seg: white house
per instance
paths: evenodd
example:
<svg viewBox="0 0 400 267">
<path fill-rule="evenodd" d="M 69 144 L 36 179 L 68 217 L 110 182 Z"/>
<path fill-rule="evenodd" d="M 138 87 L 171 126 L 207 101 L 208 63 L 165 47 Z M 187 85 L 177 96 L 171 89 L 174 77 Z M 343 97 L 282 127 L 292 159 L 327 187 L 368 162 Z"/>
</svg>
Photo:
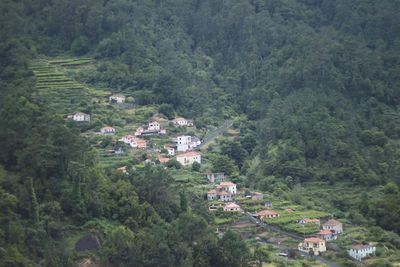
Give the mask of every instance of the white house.
<svg viewBox="0 0 400 267">
<path fill-rule="evenodd" d="M 103 134 L 115 134 L 116 132 L 115 128 L 108 126 L 104 126 L 106 127 L 101 128 L 100 132 Z"/>
<path fill-rule="evenodd" d="M 166 149 L 168 153 L 169 156 L 174 156 L 175 154 L 175 148 L 170 145 L 164 145 L 164 149 Z"/>
<path fill-rule="evenodd" d="M 185 118 L 181 117 L 178 117 L 174 119 L 173 122 L 176 126 L 187 126 L 188 122 Z"/>
<path fill-rule="evenodd" d="M 192 165 L 195 162 L 197 162 L 201 164 L 201 153 L 192 151 L 193 152 L 188 152 L 180 154 L 179 153 L 176 157 L 176 160 L 182 164 L 184 166 Z"/>
<path fill-rule="evenodd" d="M 220 188 L 225 191 L 230 193 L 231 194 L 235 195 L 237 192 L 236 184 L 232 182 L 228 182 L 230 181 L 226 182 L 221 182 L 220 184 Z"/>
<path fill-rule="evenodd" d="M 337 234 L 334 233 L 330 230 L 325 229 L 325 230 L 323 229 L 321 230 L 317 234 L 318 237 L 325 240 L 325 241 L 329 241 L 336 240 L 337 238 Z"/>
<path fill-rule="evenodd" d="M 161 128 L 160 125 L 157 121 L 152 121 L 154 122 L 150 122 L 148 125 L 148 130 L 151 131 L 160 131 Z"/>
<path fill-rule="evenodd" d="M 336 220 L 332 219 L 331 219 L 327 221 L 327 222 L 323 224 L 322 229 L 327 230 L 332 230 L 334 234 L 339 234 L 343 232 L 343 228 L 342 223 Z"/>
<path fill-rule="evenodd" d="M 73 115 L 73 120 L 79 122 L 89 122 L 90 120 L 90 116 L 91 115 L 80 112 L 78 112 Z"/>
<path fill-rule="evenodd" d="M 124 95 L 120 94 L 115 94 L 109 97 L 109 102 L 112 103 L 116 103 L 120 104 L 125 102 L 126 97 Z"/>
<path fill-rule="evenodd" d="M 124 142 L 126 144 L 130 144 L 136 140 L 138 138 L 132 135 L 127 135 L 125 136 L 124 136 L 120 139 L 118 140 Z"/>
<path fill-rule="evenodd" d="M 307 238 L 301 243 L 299 243 L 298 248 L 300 251 L 308 253 L 313 253 L 314 255 L 318 255 L 326 251 L 326 244 L 325 240 L 319 238 L 313 237 L 309 237 L 311 238 Z"/>
<path fill-rule="evenodd" d="M 369 245 L 364 245 L 358 244 L 356 245 L 352 245 L 349 251 L 348 252 L 349 256 L 356 260 L 360 261 L 364 258 L 369 256 L 370 255 L 375 253 L 376 249 L 376 247 Z"/>
<path fill-rule="evenodd" d="M 228 192 L 224 191 L 220 191 L 219 193 L 218 191 L 218 199 L 221 201 L 225 202 L 229 202 L 233 200 L 232 194 L 231 194 Z"/>
<path fill-rule="evenodd" d="M 176 139 L 177 147 L 177 151 L 181 151 L 184 152 L 188 150 L 193 149 L 200 145 L 201 144 L 201 140 L 199 138 L 195 137 L 182 135 L 183 136 L 178 136 Z"/>
<path fill-rule="evenodd" d="M 191 136 L 178 136 L 176 139 L 177 147 L 177 151 L 186 152 L 188 150 L 189 150 L 191 142 Z"/>
<path fill-rule="evenodd" d="M 189 120 L 182 117 L 178 117 L 173 120 L 174 125 L 179 126 L 193 126 L 193 120 Z"/>
<path fill-rule="evenodd" d="M 218 191 L 215 189 L 211 189 L 211 190 L 207 192 L 207 198 L 209 201 L 213 200 L 217 200 L 218 198 Z"/>
<path fill-rule="evenodd" d="M 239 212 L 241 211 L 240 206 L 235 203 L 231 202 L 232 203 L 226 203 L 224 207 L 223 208 L 224 211 L 227 212 Z"/>
<path fill-rule="evenodd" d="M 225 181 L 224 180 L 224 173 L 206 173 L 207 178 L 210 183 L 221 182 Z"/>
</svg>

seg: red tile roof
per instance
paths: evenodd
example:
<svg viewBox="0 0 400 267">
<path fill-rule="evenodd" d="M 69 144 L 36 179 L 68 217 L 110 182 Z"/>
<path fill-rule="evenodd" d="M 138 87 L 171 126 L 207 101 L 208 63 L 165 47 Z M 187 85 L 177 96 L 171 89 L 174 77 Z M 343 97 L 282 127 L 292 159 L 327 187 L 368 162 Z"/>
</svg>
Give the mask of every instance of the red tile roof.
<svg viewBox="0 0 400 267">
<path fill-rule="evenodd" d="M 217 190 L 216 189 L 212 189 L 208 191 L 207 194 L 217 194 Z"/>
<path fill-rule="evenodd" d="M 324 226 L 336 226 L 341 224 L 342 223 L 338 221 L 333 219 L 328 220 L 325 224 L 324 222 Z"/>
<path fill-rule="evenodd" d="M 240 206 L 235 203 L 227 203 L 225 206 L 225 208 L 240 208 Z"/>
<path fill-rule="evenodd" d="M 275 211 L 271 210 L 263 210 L 256 213 L 258 214 L 256 215 L 261 216 L 275 216 L 280 214 Z"/>
<path fill-rule="evenodd" d="M 311 238 L 307 238 L 303 241 L 305 242 L 314 243 L 318 243 L 325 242 L 325 241 L 319 238 L 313 237 L 309 237 Z"/>
<path fill-rule="evenodd" d="M 188 152 L 177 155 L 177 157 L 189 157 L 200 156 L 201 154 L 201 153 L 193 151 L 189 151 L 191 152 Z"/>
<path fill-rule="evenodd" d="M 357 250 L 363 249 L 367 249 L 373 247 L 370 245 L 356 244 L 354 245 L 353 246 L 352 244 L 351 249 L 359 249 Z"/>
<path fill-rule="evenodd" d="M 226 182 L 221 182 L 220 185 L 222 187 L 231 186 L 235 186 L 236 184 L 232 182 L 228 181 Z"/>
<path fill-rule="evenodd" d="M 324 230 L 320 230 L 318 234 L 319 235 L 331 235 L 332 234 L 331 230 L 326 229 Z"/>
</svg>

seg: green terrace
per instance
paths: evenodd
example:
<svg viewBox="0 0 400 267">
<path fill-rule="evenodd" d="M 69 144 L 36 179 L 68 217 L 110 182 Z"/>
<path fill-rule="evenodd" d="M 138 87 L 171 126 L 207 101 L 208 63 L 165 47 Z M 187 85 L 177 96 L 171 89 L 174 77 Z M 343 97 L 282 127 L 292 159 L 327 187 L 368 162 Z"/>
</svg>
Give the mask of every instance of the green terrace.
<svg viewBox="0 0 400 267">
<path fill-rule="evenodd" d="M 319 231 L 320 227 L 318 224 L 314 223 L 299 224 L 296 221 L 307 218 L 311 219 L 315 219 L 326 218 L 330 216 L 330 214 L 325 212 L 312 210 L 299 211 L 295 211 L 291 212 L 285 210 L 281 211 L 277 210 L 280 216 L 279 217 L 266 219 L 265 220 L 267 223 L 278 226 L 285 230 L 302 234 L 313 234 Z"/>
<path fill-rule="evenodd" d="M 71 66 L 78 67 L 94 62 L 94 60 L 90 58 L 79 58 L 49 59 L 41 58 L 35 60 L 30 63 L 30 69 L 34 72 L 36 79 L 36 89 L 32 97 L 37 101 L 51 107 L 57 113 L 65 115 L 78 111 L 79 109 L 88 105 L 91 97 L 96 96 L 104 97 L 110 93 L 106 90 L 93 88 L 77 82 L 66 75 L 65 71 L 65 67 Z"/>
<path fill-rule="evenodd" d="M 30 66 L 36 77 L 36 90 L 33 96 L 35 100 L 49 106 L 58 113 L 65 115 L 69 113 L 77 111 L 79 107 L 88 103 L 89 101 L 89 95 L 84 85 L 78 83 L 74 81 L 61 72 L 55 67 L 50 64 L 48 60 L 40 59 L 33 62 Z"/>
</svg>

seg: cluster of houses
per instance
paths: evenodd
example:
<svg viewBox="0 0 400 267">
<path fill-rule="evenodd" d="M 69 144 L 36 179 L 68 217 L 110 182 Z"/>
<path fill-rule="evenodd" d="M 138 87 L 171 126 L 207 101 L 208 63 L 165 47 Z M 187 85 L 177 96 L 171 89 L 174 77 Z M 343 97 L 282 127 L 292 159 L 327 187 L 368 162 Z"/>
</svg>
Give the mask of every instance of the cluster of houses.
<svg viewBox="0 0 400 267">
<path fill-rule="evenodd" d="M 318 232 L 316 237 L 312 237 L 304 239 L 304 241 L 298 245 L 298 249 L 303 252 L 310 253 L 318 255 L 326 251 L 326 242 L 331 241 L 337 239 L 338 235 L 343 232 L 343 227 L 342 223 L 334 219 L 330 219 L 322 225 L 322 229 Z M 374 254 L 376 250 L 376 246 L 360 244 L 356 244 L 352 245 L 348 251 L 348 255 L 352 258 L 359 261 Z M 315 223 L 319 224 L 319 220 L 314 219 L 312 220 L 304 223 Z"/>
<path fill-rule="evenodd" d="M 235 183 L 229 181 L 225 181 L 220 183 L 217 187 L 207 192 L 207 200 L 211 201 L 213 200 L 217 200 L 225 202 L 231 202 L 236 194 L 237 194 L 237 188 Z"/>
<path fill-rule="evenodd" d="M 175 145 L 169 144 L 164 145 L 164 149 L 167 150 L 167 154 L 170 156 L 174 156 L 177 153 L 182 152 L 186 152 L 191 151 L 196 148 L 201 144 L 201 140 L 199 138 L 187 135 L 181 135 L 183 136 L 178 136 L 174 139 Z"/>
<path fill-rule="evenodd" d="M 147 141 L 139 138 L 135 136 L 131 135 L 125 135 L 127 136 L 123 136 L 119 141 L 123 142 L 126 144 L 130 145 L 132 148 L 145 149 L 147 148 Z"/>
<path fill-rule="evenodd" d="M 137 136 L 148 136 L 162 134 L 166 134 L 166 129 L 161 128 L 161 125 L 156 121 L 151 121 L 153 122 L 149 122 L 147 128 L 142 127 L 138 127 L 135 132 L 134 135 Z"/>
<path fill-rule="evenodd" d="M 322 228 L 316 237 L 312 237 L 304 239 L 304 241 L 298 245 L 298 250 L 303 252 L 310 253 L 315 254 L 313 255 L 318 255 L 326 251 L 326 241 L 331 241 L 337 239 L 337 236 L 343 232 L 343 227 L 342 223 L 334 219 L 330 219 L 322 225 Z M 320 225 L 320 219 L 303 219 L 298 222 L 304 224 L 309 223 L 315 223 Z"/>
</svg>

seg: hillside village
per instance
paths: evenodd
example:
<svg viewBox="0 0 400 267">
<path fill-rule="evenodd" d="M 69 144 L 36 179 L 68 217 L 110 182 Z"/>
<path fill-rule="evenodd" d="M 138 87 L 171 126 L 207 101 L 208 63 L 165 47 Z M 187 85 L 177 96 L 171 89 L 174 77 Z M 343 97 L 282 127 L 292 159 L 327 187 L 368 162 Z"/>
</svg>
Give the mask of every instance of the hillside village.
<svg viewBox="0 0 400 267">
<path fill-rule="evenodd" d="M 175 118 L 169 119 L 163 114 L 158 113 L 155 106 L 144 106 L 136 105 L 134 97 L 126 95 L 122 92 L 113 94 L 109 92 L 90 89 L 86 95 L 90 108 L 67 107 L 63 110 L 66 122 L 75 124 L 98 152 L 100 161 L 106 169 L 128 175 L 133 170 L 149 165 L 159 165 L 166 169 L 170 169 L 176 179 L 176 183 L 181 183 L 202 197 L 207 205 L 210 215 L 214 217 L 216 234 L 221 235 L 228 229 L 237 230 L 247 237 L 253 246 L 268 245 L 270 249 L 277 251 L 278 259 L 284 257 L 287 262 L 305 255 L 319 255 L 331 260 L 342 259 L 361 261 L 376 257 L 376 244 L 362 243 L 355 243 L 346 236 L 344 244 L 341 237 L 346 235 L 347 227 L 353 228 L 348 221 L 344 223 L 330 213 L 301 206 L 269 192 L 258 192 L 245 187 L 238 175 L 227 175 L 221 170 L 216 170 L 207 154 L 212 150 L 218 150 L 218 136 L 204 145 L 204 138 L 214 130 L 196 127 L 196 118 L 186 118 L 180 114 L 176 114 Z M 45 65 L 49 71 L 62 71 L 59 61 L 46 63 L 37 64 L 33 65 L 42 67 L 33 71 L 39 76 Z M 222 133 L 227 138 L 240 134 L 237 130 L 230 133 Z M 347 256 L 343 256 L 345 251 Z"/>
</svg>

